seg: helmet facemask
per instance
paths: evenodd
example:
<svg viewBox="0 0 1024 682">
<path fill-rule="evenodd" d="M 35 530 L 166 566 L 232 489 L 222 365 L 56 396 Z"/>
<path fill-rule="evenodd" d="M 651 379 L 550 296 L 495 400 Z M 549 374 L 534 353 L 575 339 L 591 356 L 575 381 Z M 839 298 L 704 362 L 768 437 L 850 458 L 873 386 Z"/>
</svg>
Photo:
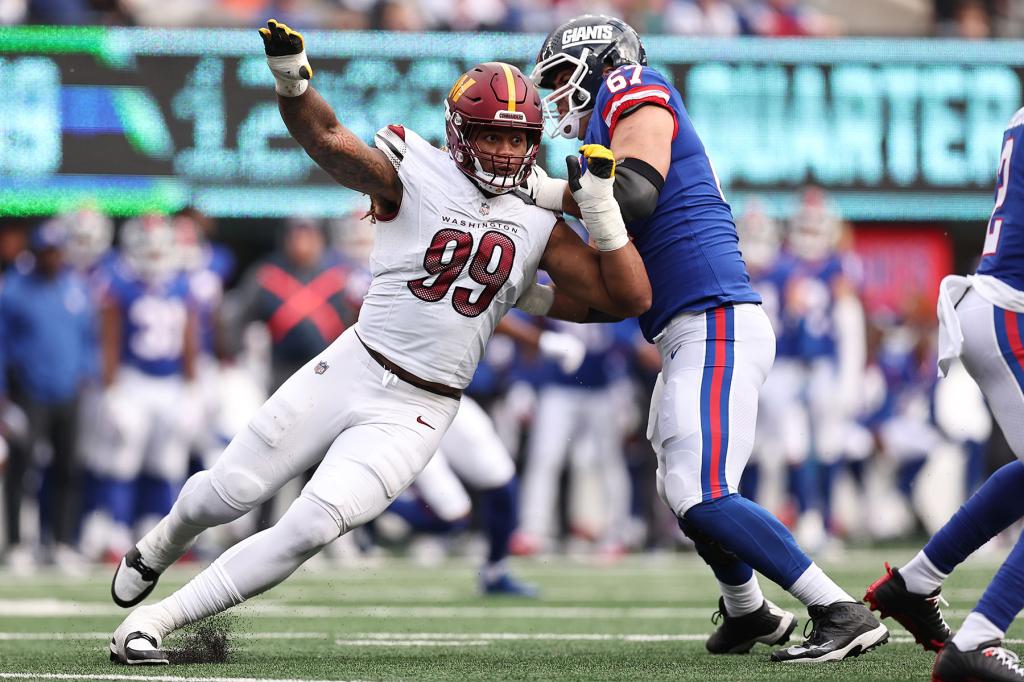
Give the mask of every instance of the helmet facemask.
<svg viewBox="0 0 1024 682">
<path fill-rule="evenodd" d="M 538 63 L 531 73 L 531 78 L 538 87 L 552 87 L 553 91 L 541 99 L 546 133 L 552 137 L 578 138 L 582 121 L 593 109 L 592 95 L 583 85 L 590 71 L 587 61 L 591 51 L 585 47 L 579 58 L 564 52 L 556 53 Z M 562 85 L 555 87 L 552 78 L 566 66 L 571 66 L 573 71 L 568 80 Z M 569 106 L 564 116 L 559 110 L 558 104 L 564 100 Z"/>
<path fill-rule="evenodd" d="M 542 127 L 528 124 L 525 114 L 517 112 L 498 111 L 496 120 L 483 120 L 469 117 L 458 111 L 451 111 L 446 101 L 445 111 L 450 154 L 462 171 L 468 175 L 481 189 L 493 194 L 502 194 L 510 192 L 522 184 L 531 171 L 538 153 Z M 482 130 L 489 127 L 505 128 L 520 132 L 527 140 L 526 153 L 521 155 L 497 154 L 484 151 L 478 146 L 477 137 Z"/>
</svg>

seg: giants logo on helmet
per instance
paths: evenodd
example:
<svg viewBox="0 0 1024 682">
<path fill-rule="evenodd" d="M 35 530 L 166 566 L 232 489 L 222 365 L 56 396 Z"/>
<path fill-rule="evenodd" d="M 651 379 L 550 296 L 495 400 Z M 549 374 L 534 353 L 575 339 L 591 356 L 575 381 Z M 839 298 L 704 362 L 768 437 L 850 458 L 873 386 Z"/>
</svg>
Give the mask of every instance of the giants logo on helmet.
<svg viewBox="0 0 1024 682">
<path fill-rule="evenodd" d="M 609 25 L 600 25 L 598 26 L 581 26 L 564 31 L 562 35 L 562 47 L 564 48 L 578 44 L 594 42 L 602 42 L 611 41 L 613 37 L 613 27 Z"/>
</svg>

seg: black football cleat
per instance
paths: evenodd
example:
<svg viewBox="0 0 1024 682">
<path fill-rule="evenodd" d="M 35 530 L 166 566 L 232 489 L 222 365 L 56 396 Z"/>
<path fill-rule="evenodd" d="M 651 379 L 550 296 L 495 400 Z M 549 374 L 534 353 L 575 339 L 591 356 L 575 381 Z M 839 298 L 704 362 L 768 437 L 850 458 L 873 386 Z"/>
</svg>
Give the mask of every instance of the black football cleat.
<svg viewBox="0 0 1024 682">
<path fill-rule="evenodd" d="M 110 652 L 110 660 L 115 663 L 130 665 L 165 665 L 169 663 L 169 659 L 165 651 L 161 649 L 157 638 L 147 633 L 136 631 L 125 636 L 123 644 L 119 646 L 117 640 L 117 635 L 111 640 L 109 648 Z"/>
<path fill-rule="evenodd" d="M 808 607 L 812 632 L 802 644 L 773 652 L 770 659 L 775 662 L 792 663 L 821 663 L 855 657 L 887 642 L 890 637 L 886 627 L 877 621 L 867 607 L 858 602 L 839 602 L 826 606 L 818 605 Z"/>
<path fill-rule="evenodd" d="M 898 570 L 885 563 L 886 573 L 868 587 L 864 600 L 870 608 L 879 612 L 881 618 L 891 617 L 912 634 L 916 642 L 929 651 L 940 651 L 952 633 L 939 610 L 940 590 L 938 589 L 928 595 L 918 595 L 907 590 L 905 582 Z"/>
<path fill-rule="evenodd" d="M 947 641 L 936 657 L 931 676 L 932 682 L 1024 682 L 1024 669 L 1021 665 L 1017 654 L 1002 647 L 1002 642 L 995 640 L 980 645 L 975 649 L 963 652 L 951 641 Z"/>
<path fill-rule="evenodd" d="M 719 610 L 712 616 L 712 622 L 717 624 L 720 620 L 721 624 L 706 642 L 706 649 L 713 654 L 745 654 L 756 644 L 780 645 L 786 643 L 796 626 L 795 614 L 781 609 L 768 600 L 764 600 L 760 608 L 753 612 L 741 616 L 733 617 L 728 614 L 725 607 L 724 600 L 719 598 Z"/>
<path fill-rule="evenodd" d="M 146 565 L 143 560 L 137 546 L 131 549 L 119 562 L 111 583 L 111 595 L 114 603 L 123 608 L 129 608 L 135 606 L 148 597 L 155 587 L 159 578 L 160 574 Z"/>
</svg>

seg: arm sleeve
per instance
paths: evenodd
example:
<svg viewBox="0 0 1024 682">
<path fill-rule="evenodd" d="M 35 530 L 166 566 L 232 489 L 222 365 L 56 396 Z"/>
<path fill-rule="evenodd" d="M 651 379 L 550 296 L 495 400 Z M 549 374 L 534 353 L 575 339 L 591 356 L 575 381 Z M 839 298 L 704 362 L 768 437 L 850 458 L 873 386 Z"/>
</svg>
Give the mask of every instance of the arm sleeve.
<svg viewBox="0 0 1024 682">
<path fill-rule="evenodd" d="M 619 120 L 638 108 L 648 104 L 664 108 L 672 114 L 674 123 L 673 140 L 678 132 L 678 114 L 672 101 L 673 86 L 659 73 L 652 68 L 633 65 L 625 65 L 608 74 L 598 93 L 595 105 L 595 114 L 599 115 L 603 124 L 607 129 L 610 139 L 614 134 L 614 130 Z"/>
</svg>

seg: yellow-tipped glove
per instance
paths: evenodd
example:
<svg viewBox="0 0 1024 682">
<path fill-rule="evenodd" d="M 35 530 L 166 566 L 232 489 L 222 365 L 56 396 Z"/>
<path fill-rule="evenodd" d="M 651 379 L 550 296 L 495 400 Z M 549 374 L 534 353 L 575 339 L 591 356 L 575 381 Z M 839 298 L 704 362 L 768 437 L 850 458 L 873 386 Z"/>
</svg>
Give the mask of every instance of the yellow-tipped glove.
<svg viewBox="0 0 1024 682">
<path fill-rule="evenodd" d="M 267 28 L 260 28 L 259 32 L 263 40 L 269 67 L 274 76 L 276 93 L 286 97 L 296 97 L 304 93 L 313 74 L 305 52 L 303 36 L 286 25 L 270 18 L 267 23 Z"/>
<path fill-rule="evenodd" d="M 586 174 L 582 173 L 580 161 L 576 156 L 566 156 L 569 188 L 580 209 L 582 219 L 590 235 L 598 249 L 604 251 L 614 250 L 626 245 L 629 239 L 621 213 L 613 193 L 616 162 L 611 150 L 601 145 L 589 144 L 581 147 L 580 151 L 587 160 L 588 168 Z"/>
</svg>

